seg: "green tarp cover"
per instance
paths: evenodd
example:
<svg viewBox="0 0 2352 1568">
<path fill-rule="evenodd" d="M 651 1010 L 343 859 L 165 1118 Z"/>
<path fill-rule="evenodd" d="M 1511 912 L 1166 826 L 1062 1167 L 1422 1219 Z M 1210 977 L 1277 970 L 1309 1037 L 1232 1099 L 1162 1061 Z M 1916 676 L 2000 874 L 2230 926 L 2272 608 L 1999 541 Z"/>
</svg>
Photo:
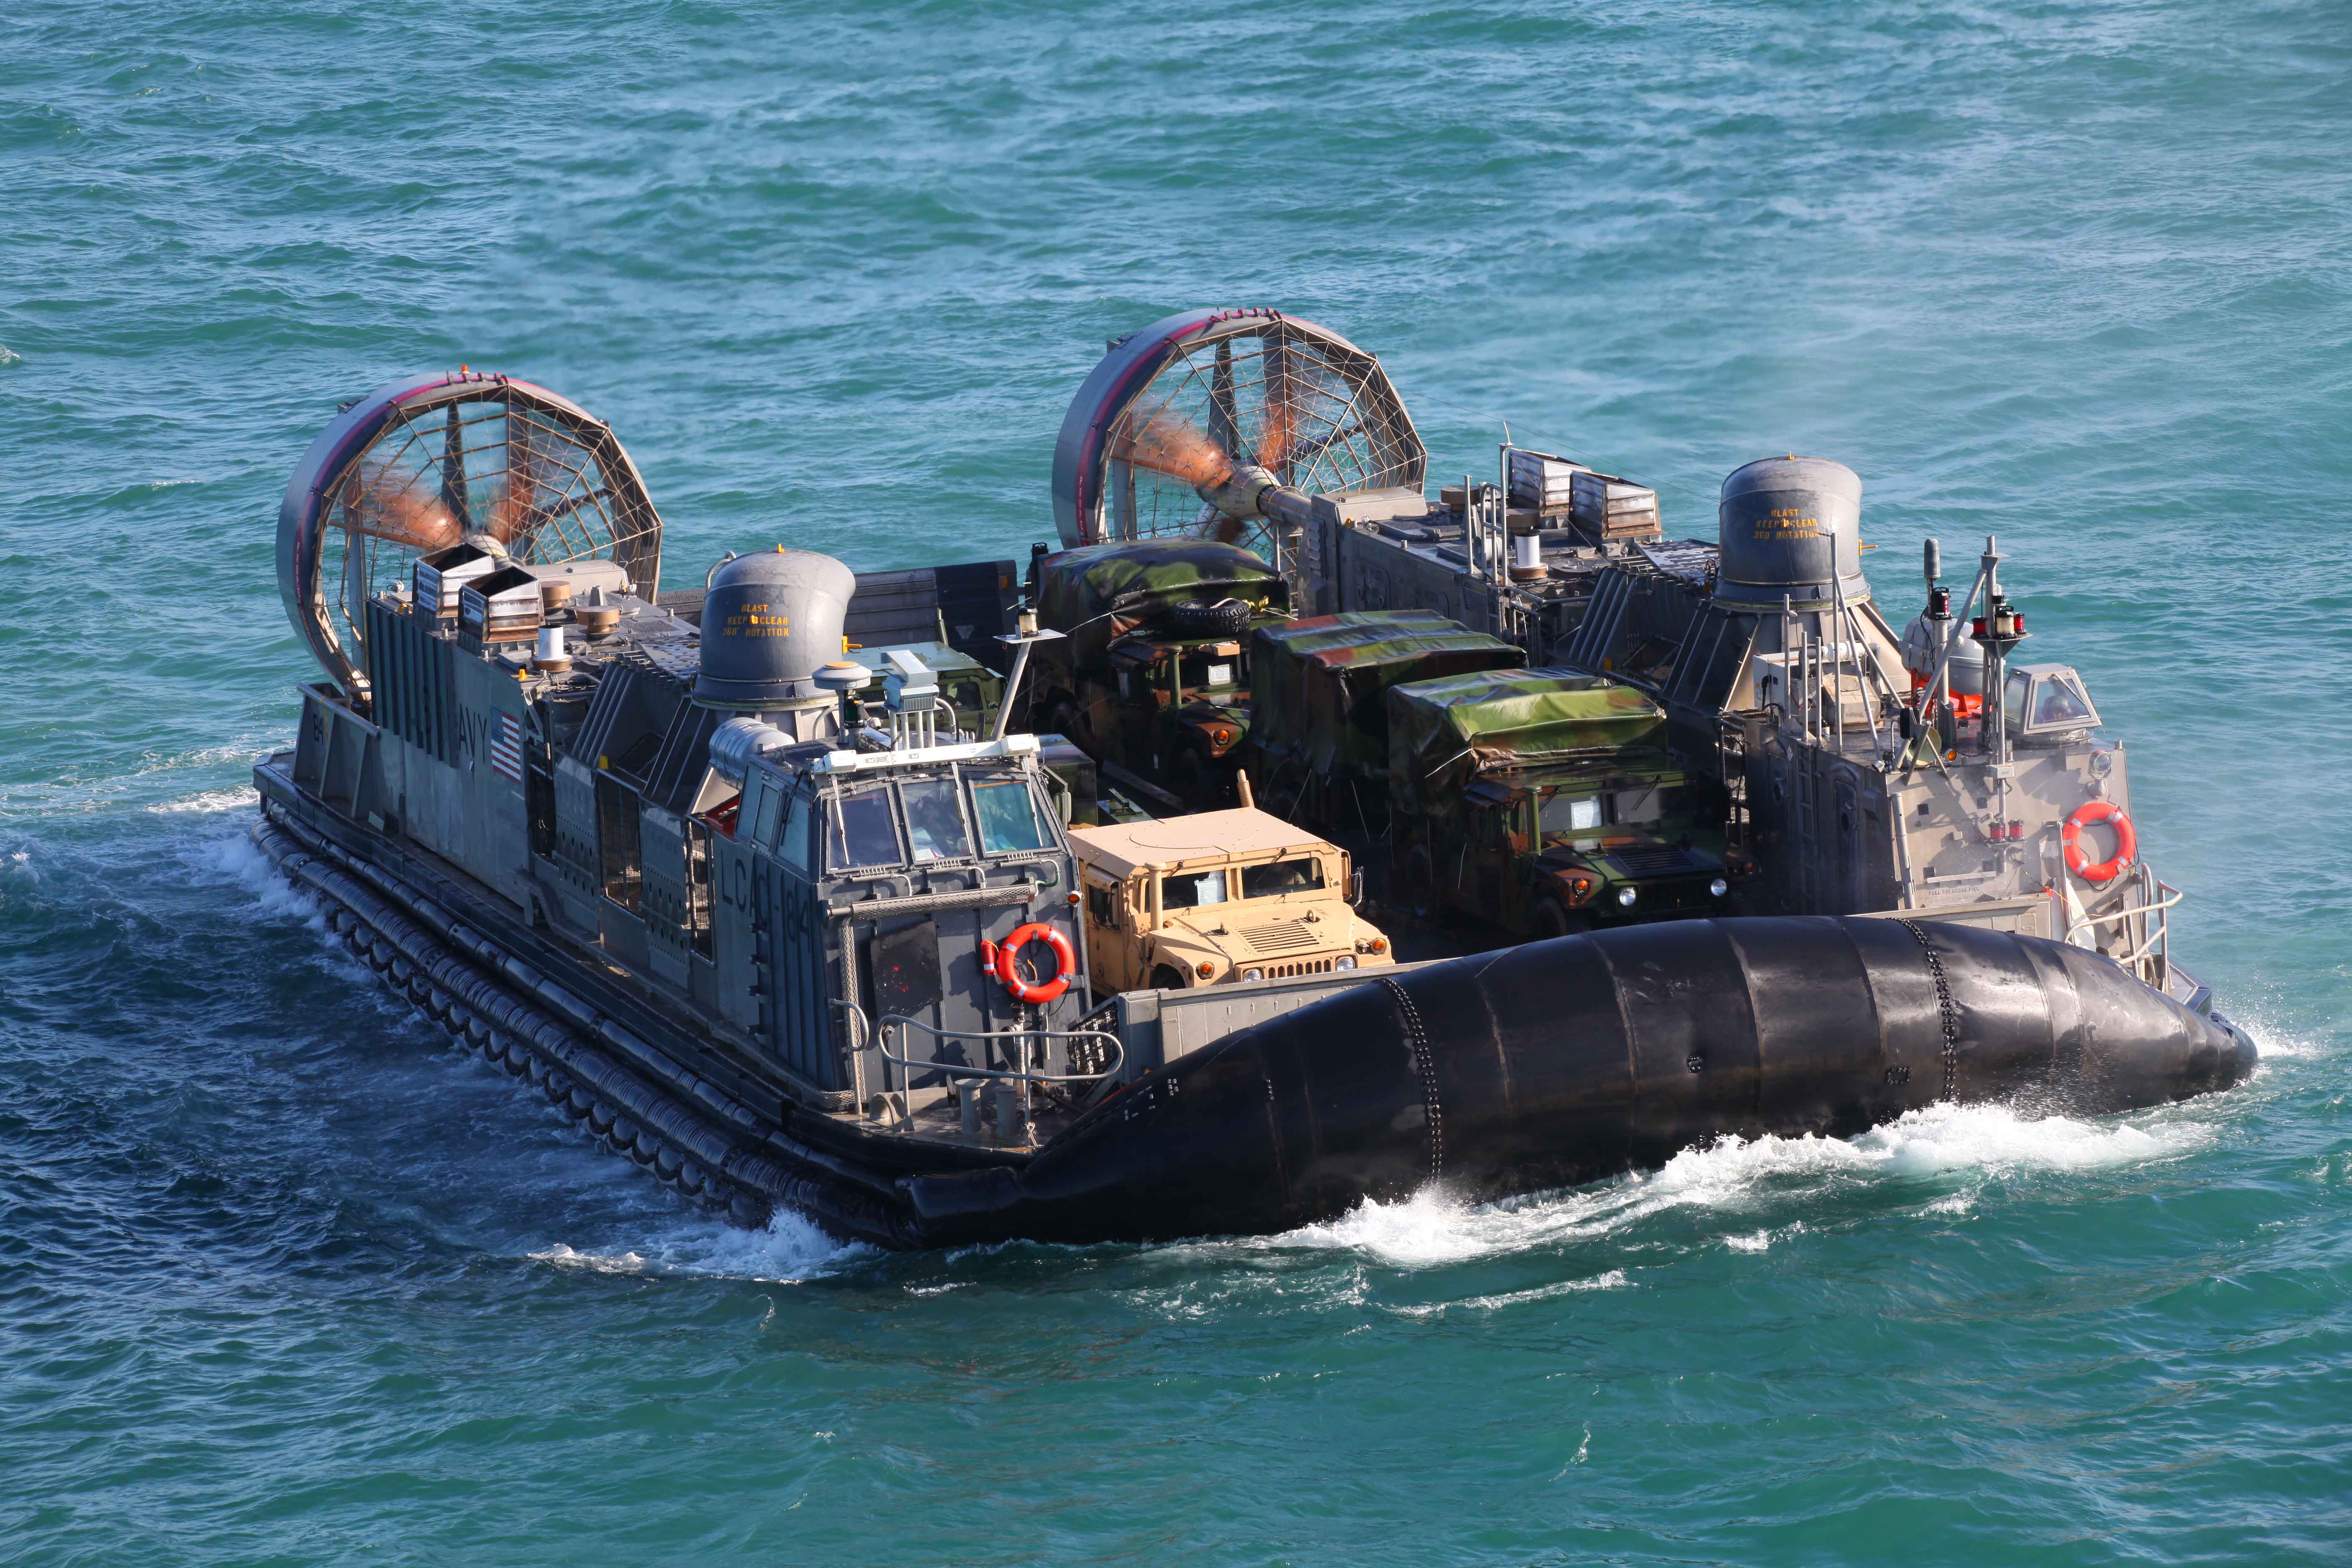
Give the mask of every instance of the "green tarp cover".
<svg viewBox="0 0 2352 1568">
<path fill-rule="evenodd" d="M 1391 798 L 1400 812 L 1423 813 L 1465 789 L 1478 773 L 1570 762 L 1644 742 L 1662 744 L 1664 713 L 1646 694 L 1612 680 L 1563 668 L 1479 673 L 1395 686 L 1389 690 Z"/>
<path fill-rule="evenodd" d="M 1283 602 L 1284 586 L 1278 575 L 1256 554 L 1239 546 L 1201 539 L 1163 539 L 1110 542 L 1076 547 L 1046 557 L 1039 564 L 1038 609 L 1041 625 L 1070 636 L 1069 658 L 1076 668 L 1087 668 L 1114 640 L 1147 622 L 1154 612 L 1171 604 L 1234 597 L 1260 611 Z"/>
<path fill-rule="evenodd" d="M 1475 671 L 1514 668 L 1525 662 L 1522 649 L 1426 610 L 1357 612 L 1313 618 L 1258 631 L 1253 663 L 1253 731 L 1270 763 L 1296 766 L 1335 784 L 1348 775 L 1382 776 L 1389 765 L 1384 692 L 1391 685 Z"/>
</svg>

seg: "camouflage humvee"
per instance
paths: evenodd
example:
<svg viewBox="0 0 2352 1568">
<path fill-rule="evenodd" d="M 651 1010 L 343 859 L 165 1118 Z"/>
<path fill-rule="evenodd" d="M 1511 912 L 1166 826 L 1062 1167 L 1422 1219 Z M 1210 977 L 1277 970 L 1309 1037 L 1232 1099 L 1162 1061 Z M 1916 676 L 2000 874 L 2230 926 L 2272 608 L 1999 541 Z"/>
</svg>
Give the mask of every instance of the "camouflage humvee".
<svg viewBox="0 0 2352 1568">
<path fill-rule="evenodd" d="M 1082 546 L 1035 559 L 1034 589 L 1040 624 L 1066 637 L 1039 646 L 1031 664 L 1031 727 L 1068 736 L 1098 759 L 1133 771 L 1193 805 L 1215 805 L 1231 798 L 1250 715 L 1249 636 L 1255 627 L 1286 616 L 1286 589 L 1280 577 L 1254 552 L 1213 540 L 1183 539 L 1128 542 Z"/>
<path fill-rule="evenodd" d="M 1729 893 L 1720 807 L 1706 782 L 1684 772 L 1665 749 L 1665 713 L 1646 694 L 1607 679 L 1556 668 L 1483 673 L 1392 687 L 1388 693 L 1394 867 L 1391 897 L 1421 913 L 1455 910 L 1523 935 L 1557 935 L 1594 926 L 1717 913 Z"/>
<path fill-rule="evenodd" d="M 1386 828 L 1390 763 L 1387 690 L 1395 685 L 1525 665 L 1525 650 L 1427 610 L 1347 612 L 1258 628 L 1253 639 L 1253 722 L 1244 760 L 1256 799 L 1294 820 L 1379 833 Z"/>
</svg>

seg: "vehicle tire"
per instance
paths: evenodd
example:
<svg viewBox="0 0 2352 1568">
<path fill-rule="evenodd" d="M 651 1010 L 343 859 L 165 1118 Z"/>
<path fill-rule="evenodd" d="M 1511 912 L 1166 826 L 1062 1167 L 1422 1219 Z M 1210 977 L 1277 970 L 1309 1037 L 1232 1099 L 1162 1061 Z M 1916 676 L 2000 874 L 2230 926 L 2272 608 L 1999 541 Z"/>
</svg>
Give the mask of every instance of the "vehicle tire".
<svg viewBox="0 0 2352 1568">
<path fill-rule="evenodd" d="M 1173 967 L 1163 964 L 1154 966 L 1151 973 L 1151 988 L 1161 990 L 1184 988 L 1186 983 L 1184 977 Z"/>
<path fill-rule="evenodd" d="M 1592 929 L 1590 916 L 1569 910 L 1555 899 L 1546 898 L 1538 904 L 1533 923 L 1537 939 L 1545 940 L 1584 932 Z"/>
<path fill-rule="evenodd" d="M 1237 637 L 1247 630 L 1253 615 L 1249 605 L 1238 599 L 1228 597 L 1211 603 L 1193 601 L 1167 605 L 1157 619 L 1171 634 L 1181 637 Z"/>
</svg>

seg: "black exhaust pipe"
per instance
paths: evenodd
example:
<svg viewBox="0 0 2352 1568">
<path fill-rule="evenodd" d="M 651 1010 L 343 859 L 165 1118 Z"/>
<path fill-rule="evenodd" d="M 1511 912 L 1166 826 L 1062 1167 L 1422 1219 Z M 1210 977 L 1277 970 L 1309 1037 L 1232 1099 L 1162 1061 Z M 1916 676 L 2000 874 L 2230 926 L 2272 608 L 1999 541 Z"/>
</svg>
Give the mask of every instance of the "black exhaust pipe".
<svg viewBox="0 0 2352 1568">
<path fill-rule="evenodd" d="M 2256 1064 L 2253 1041 L 2227 1023 L 2195 1014 L 2096 953 L 2042 939 L 1948 923 L 1870 917 L 1799 917 L 1669 922 L 1557 939 L 1382 977 L 1232 1037 L 1136 1081 L 1081 1120 L 1025 1167 L 901 1180 L 926 1247 L 1024 1237 L 1072 1243 L 1285 1231 L 1435 1184 L 1471 1202 L 1550 1189 L 1663 1163 L 1679 1150 L 1720 1135 L 1850 1135 L 1932 1101 L 2020 1099 L 2078 1113 L 2118 1112 L 2231 1087 Z"/>
</svg>

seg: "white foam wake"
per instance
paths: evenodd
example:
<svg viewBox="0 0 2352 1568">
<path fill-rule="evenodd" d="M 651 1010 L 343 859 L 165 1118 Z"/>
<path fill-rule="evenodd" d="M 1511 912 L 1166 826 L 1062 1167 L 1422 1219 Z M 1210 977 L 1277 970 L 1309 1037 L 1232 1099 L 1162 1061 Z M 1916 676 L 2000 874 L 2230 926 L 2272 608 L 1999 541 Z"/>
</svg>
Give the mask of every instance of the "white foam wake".
<svg viewBox="0 0 2352 1568">
<path fill-rule="evenodd" d="M 837 1242 L 809 1220 L 793 1211 L 779 1209 L 766 1227 L 753 1232 L 714 1221 L 693 1221 L 629 1247 L 583 1251 L 562 1243 L 527 1254 L 534 1261 L 573 1271 L 659 1278 L 708 1278 L 771 1282 L 794 1282 L 835 1274 L 843 1266 L 874 1254 L 871 1247 Z"/>
<path fill-rule="evenodd" d="M 1848 1141 L 1818 1137 L 1727 1139 L 1680 1152 L 1656 1173 L 1631 1175 L 1592 1187 L 1473 1206 L 1429 1191 L 1400 1203 L 1367 1202 L 1340 1218 L 1245 1245 L 1276 1249 L 1339 1248 L 1405 1269 L 1444 1266 L 1483 1257 L 1606 1238 L 1673 1210 L 1718 1214 L 1731 1223 L 1721 1241 L 1738 1250 L 1759 1251 L 1803 1229 L 1801 1222 L 1756 1229 L 1756 1216 L 1881 1183 L 1946 1179 L 1929 1208 L 1966 1207 L 1974 1190 L 1990 1180 L 2035 1173 L 2065 1174 L 2143 1164 L 2180 1157 L 2210 1144 L 2213 1128 L 2188 1120 L 2085 1121 L 2062 1116 L 2031 1117 L 2000 1105 L 1939 1105 L 1917 1110 Z"/>
</svg>

